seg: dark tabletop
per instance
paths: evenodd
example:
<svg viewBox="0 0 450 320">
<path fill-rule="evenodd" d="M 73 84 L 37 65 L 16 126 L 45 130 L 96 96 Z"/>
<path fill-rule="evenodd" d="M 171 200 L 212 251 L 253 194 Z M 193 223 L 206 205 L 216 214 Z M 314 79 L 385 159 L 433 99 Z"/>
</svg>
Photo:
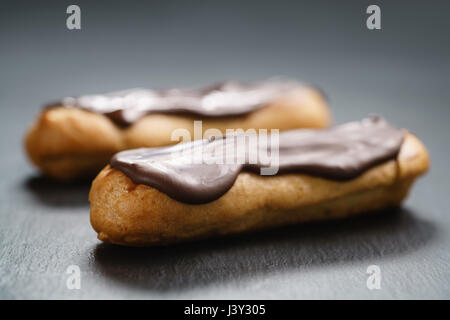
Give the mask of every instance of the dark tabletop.
<svg viewBox="0 0 450 320">
<path fill-rule="evenodd" d="M 76 1 L 82 11 L 82 30 L 68 31 L 65 24 L 68 1 L 1 1 L 0 9 L 0 298 L 138 298 L 270 298 L 450 298 L 450 175 L 449 164 L 450 116 L 449 59 L 450 5 L 444 1 L 376 1 L 382 11 L 382 30 L 370 31 L 365 27 L 367 1 L 272 1 L 176 1 L 156 2 L 120 1 Z M 395 125 L 409 129 L 424 141 L 432 158 L 431 171 L 417 182 L 402 209 L 344 221 L 308 224 L 252 234 L 162 248 L 125 248 L 102 244 L 89 224 L 88 183 L 58 184 L 42 177 L 29 163 L 24 155 L 22 140 L 26 128 L 39 112 L 43 103 L 68 95 L 100 92 L 135 87 L 197 86 L 224 79 L 257 80 L 276 75 L 296 77 L 319 85 L 328 95 L 336 123 L 359 119 L 371 113 L 381 114 Z M 368 265 L 379 265 L 382 275 L 381 290 L 369 290 L 366 286 Z M 81 290 L 68 290 L 66 269 L 75 264 L 81 269 Z"/>
</svg>

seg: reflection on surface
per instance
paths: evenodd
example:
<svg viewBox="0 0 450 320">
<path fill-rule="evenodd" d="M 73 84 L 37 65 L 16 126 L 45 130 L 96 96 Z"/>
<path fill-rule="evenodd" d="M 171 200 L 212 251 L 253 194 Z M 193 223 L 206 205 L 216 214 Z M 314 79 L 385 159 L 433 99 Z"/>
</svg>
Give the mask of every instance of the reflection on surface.
<svg viewBox="0 0 450 320">
<path fill-rule="evenodd" d="M 238 280 L 244 277 L 295 269 L 310 268 L 349 262 L 385 258 L 403 254 L 415 250 L 429 242 L 437 229 L 430 223 L 419 218 L 408 209 L 399 208 L 375 214 L 339 221 L 305 224 L 256 233 L 164 247 L 146 248 L 134 248 L 103 244 L 99 244 L 94 248 L 92 265 L 101 275 L 116 280 L 124 285 L 163 291 L 186 289 L 202 286 L 211 283 Z"/>
</svg>

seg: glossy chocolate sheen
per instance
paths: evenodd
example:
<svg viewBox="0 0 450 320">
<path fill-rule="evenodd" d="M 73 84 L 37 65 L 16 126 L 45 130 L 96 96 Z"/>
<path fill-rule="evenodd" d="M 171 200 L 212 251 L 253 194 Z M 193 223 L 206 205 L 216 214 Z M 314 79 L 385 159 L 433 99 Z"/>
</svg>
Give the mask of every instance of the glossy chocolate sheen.
<svg viewBox="0 0 450 320">
<path fill-rule="evenodd" d="M 155 90 L 139 88 L 103 94 L 87 95 L 76 97 L 67 97 L 50 106 L 59 106 L 80 108 L 105 115 L 120 126 L 128 126 L 149 113 L 175 113 L 199 115 L 209 117 L 229 116 L 245 114 L 263 107 L 275 99 L 288 92 L 306 86 L 296 81 L 290 80 L 272 80 L 253 84 L 247 84 L 236 82 L 225 82 L 209 87 L 197 89 L 181 89 Z"/>
<path fill-rule="evenodd" d="M 263 161 L 263 155 L 276 153 L 268 153 L 269 147 L 259 141 L 256 148 L 248 148 L 248 140 L 257 135 L 246 135 L 246 141 L 242 139 L 243 135 L 230 135 L 222 138 L 196 141 L 189 143 L 184 143 L 169 147 L 155 148 L 144 148 L 124 151 L 117 154 L 112 158 L 110 164 L 112 168 L 119 170 L 129 177 L 135 184 L 143 184 L 155 188 L 176 200 L 191 204 L 201 204 L 217 200 L 232 187 L 241 170 L 248 170 L 260 173 L 260 168 L 267 168 L 268 164 L 267 160 Z M 279 137 L 278 174 L 293 172 L 306 174 L 333 180 L 347 180 L 355 178 L 373 166 L 397 157 L 403 140 L 403 132 L 377 117 L 371 117 L 358 122 L 352 122 L 323 130 L 308 130 L 302 129 L 280 132 Z M 220 165 L 216 160 L 221 158 L 229 146 L 238 151 L 231 154 L 231 161 L 223 161 Z"/>
</svg>

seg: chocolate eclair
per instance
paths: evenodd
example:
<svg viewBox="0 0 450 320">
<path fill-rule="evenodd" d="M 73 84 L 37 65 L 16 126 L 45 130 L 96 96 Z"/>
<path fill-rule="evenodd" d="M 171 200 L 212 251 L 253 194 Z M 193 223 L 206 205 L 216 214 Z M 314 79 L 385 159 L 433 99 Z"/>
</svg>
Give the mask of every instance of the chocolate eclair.
<svg viewBox="0 0 450 320">
<path fill-rule="evenodd" d="M 134 246 L 147 246 L 173 243 L 214 236 L 237 233 L 314 220 L 341 218 L 399 205 L 406 196 L 414 180 L 428 169 L 429 163 L 428 153 L 422 143 L 408 131 L 396 128 L 379 117 L 371 117 L 358 122 L 352 122 L 323 130 L 301 129 L 286 131 L 279 134 L 277 144 L 273 138 L 268 145 L 255 138 L 256 145 L 248 148 L 251 135 L 241 140 L 239 134 L 161 148 L 143 148 L 121 152 L 115 155 L 93 182 L 89 197 L 91 205 L 91 223 L 100 240 L 116 244 Z M 239 150 L 223 161 L 224 150 L 232 144 L 231 150 Z M 273 175 L 263 175 L 263 168 L 276 167 Z M 266 154 L 276 155 L 276 162 L 261 156 Z"/>
<path fill-rule="evenodd" d="M 247 84 L 236 82 L 226 82 L 199 89 L 171 89 L 167 90 L 135 89 L 103 94 L 68 97 L 46 106 L 26 135 L 26 150 L 31 161 L 47 175 L 60 179 L 72 179 L 97 173 L 108 161 L 112 155 L 122 150 L 144 147 L 155 147 L 175 144 L 180 140 L 173 136 L 175 130 L 184 129 L 196 140 L 194 121 L 201 120 L 200 139 L 210 128 L 225 133 L 226 129 L 273 129 L 286 130 L 298 128 L 323 128 L 330 124 L 330 114 L 325 97 L 318 88 L 290 80 L 271 80 L 258 83 Z"/>
</svg>

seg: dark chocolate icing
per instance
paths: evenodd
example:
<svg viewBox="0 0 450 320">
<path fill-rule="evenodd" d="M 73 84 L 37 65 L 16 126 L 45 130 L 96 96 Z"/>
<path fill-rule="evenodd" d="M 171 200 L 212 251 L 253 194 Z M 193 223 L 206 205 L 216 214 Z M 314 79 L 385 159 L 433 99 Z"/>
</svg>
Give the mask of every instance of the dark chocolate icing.
<svg viewBox="0 0 450 320">
<path fill-rule="evenodd" d="M 229 116 L 245 114 L 265 106 L 271 101 L 293 89 L 306 86 L 296 81 L 290 80 L 270 80 L 258 83 L 248 84 L 236 82 L 225 82 L 204 88 L 196 89 L 181 89 L 155 90 L 139 88 L 103 94 L 87 95 L 76 97 L 67 97 L 52 105 L 81 108 L 107 116 L 119 126 L 128 126 L 147 114 L 152 113 L 185 113 L 210 117 Z"/>
<path fill-rule="evenodd" d="M 179 201 L 192 204 L 199 204 L 214 201 L 223 195 L 231 188 L 239 173 L 243 170 L 259 171 L 269 164 L 259 156 L 266 154 L 269 148 L 260 143 L 252 150 L 245 148 L 233 155 L 233 164 L 208 164 L 208 159 L 218 159 L 226 146 L 243 146 L 242 136 L 247 140 L 257 135 L 228 135 L 222 138 L 205 140 L 179 144 L 171 147 L 134 149 L 118 153 L 110 160 L 111 167 L 121 171 L 137 184 L 144 184 L 155 188 Z M 323 130 L 296 130 L 281 132 L 279 136 L 279 174 L 290 172 L 302 173 L 334 180 L 347 180 L 355 178 L 370 168 L 385 161 L 396 158 L 403 140 L 402 130 L 395 128 L 379 117 L 371 117 L 358 122 L 352 122 Z M 192 164 L 192 155 L 201 155 L 202 159 Z M 252 157 L 258 160 L 252 162 Z"/>
</svg>

